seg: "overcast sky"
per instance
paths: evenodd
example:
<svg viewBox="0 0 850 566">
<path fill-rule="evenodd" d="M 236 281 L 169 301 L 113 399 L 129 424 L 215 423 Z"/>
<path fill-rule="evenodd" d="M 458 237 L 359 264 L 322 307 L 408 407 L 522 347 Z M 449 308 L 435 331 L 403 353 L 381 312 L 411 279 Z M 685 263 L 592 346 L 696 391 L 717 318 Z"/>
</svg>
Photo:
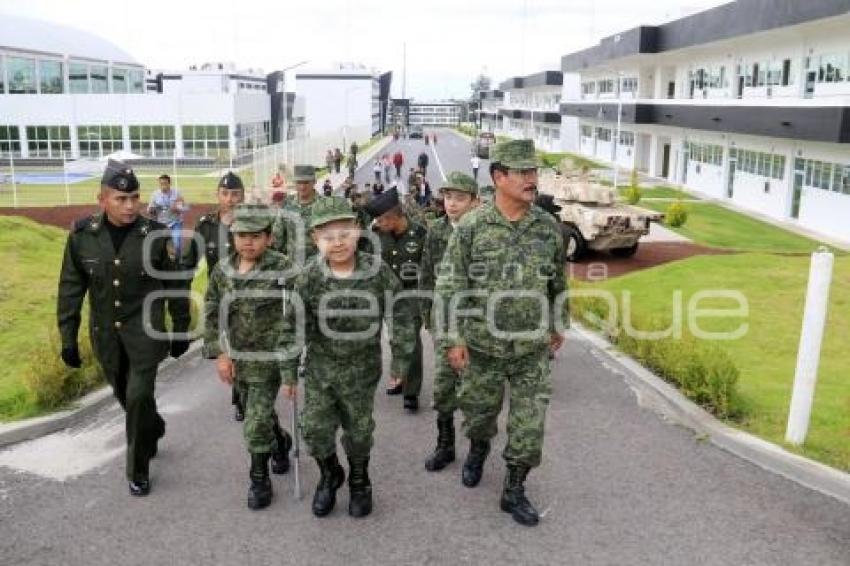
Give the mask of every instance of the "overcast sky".
<svg viewBox="0 0 850 566">
<path fill-rule="evenodd" d="M 596 44 L 600 38 L 639 25 L 660 23 L 721 4 L 724 0 L 477 0 L 358 0 L 277 1 L 241 0 L 78 0 L 0 0 L 0 12 L 48 20 L 93 32 L 113 42 L 149 68 L 179 69 L 209 61 L 235 61 L 239 67 L 258 67 L 267 72 L 309 59 L 307 67 L 324 68 L 335 62 L 353 61 L 393 73 L 393 97 L 402 96 L 403 43 L 407 45 L 406 95 L 422 100 L 469 96 L 469 84 L 482 70 L 497 83 L 508 77 L 559 68 L 560 56 Z"/>
</svg>

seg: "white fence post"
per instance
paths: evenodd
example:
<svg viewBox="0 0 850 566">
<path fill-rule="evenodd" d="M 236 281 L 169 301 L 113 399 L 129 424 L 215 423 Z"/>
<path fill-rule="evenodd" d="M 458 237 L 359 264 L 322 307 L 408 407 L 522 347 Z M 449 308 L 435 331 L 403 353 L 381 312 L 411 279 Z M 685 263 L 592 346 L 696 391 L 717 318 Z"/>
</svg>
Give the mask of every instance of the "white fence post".
<svg viewBox="0 0 850 566">
<path fill-rule="evenodd" d="M 66 155 L 64 151 L 62 152 L 63 168 L 63 179 L 65 191 L 66 201 L 66 206 L 71 204 L 69 185 L 67 175 L 67 170 Z"/>
<path fill-rule="evenodd" d="M 785 439 L 788 443 L 800 446 L 805 440 L 808 430 L 815 391 L 823 337 L 828 309 L 829 288 L 831 283 L 834 260 L 834 255 L 823 247 L 812 254 L 809 278 L 792 396 Z"/>
<path fill-rule="evenodd" d="M 10 162 L 10 169 L 12 182 L 13 196 L 13 207 L 17 209 L 18 205 L 17 182 L 15 174 L 14 161 L 13 155 L 10 150 L 9 160 Z"/>
</svg>

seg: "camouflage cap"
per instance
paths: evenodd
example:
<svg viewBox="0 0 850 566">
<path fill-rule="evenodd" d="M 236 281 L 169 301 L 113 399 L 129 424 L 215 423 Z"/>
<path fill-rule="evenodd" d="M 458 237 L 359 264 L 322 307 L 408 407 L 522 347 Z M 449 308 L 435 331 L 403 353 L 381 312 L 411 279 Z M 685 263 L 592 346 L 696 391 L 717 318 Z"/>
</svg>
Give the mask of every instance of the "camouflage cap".
<svg viewBox="0 0 850 566">
<path fill-rule="evenodd" d="M 316 178 L 315 168 L 311 165 L 295 165 L 294 170 L 294 182 L 315 182 Z"/>
<path fill-rule="evenodd" d="M 230 228 L 230 232 L 235 233 L 254 233 L 264 231 L 270 229 L 275 217 L 275 211 L 265 204 L 238 204 L 234 210 L 234 218 Z"/>
<path fill-rule="evenodd" d="M 313 205 L 309 225 L 309 229 L 313 229 L 319 226 L 335 221 L 349 219 L 353 220 L 357 218 L 346 198 L 335 196 L 319 198 Z"/>
<path fill-rule="evenodd" d="M 229 170 L 225 175 L 221 177 L 218 184 L 218 188 L 228 190 L 244 190 L 244 185 L 240 177 Z"/>
<path fill-rule="evenodd" d="M 449 174 L 446 181 L 440 189 L 440 191 L 451 190 L 468 193 L 474 196 L 477 194 L 478 190 L 476 181 L 470 176 L 460 172 L 454 171 Z"/>
<path fill-rule="evenodd" d="M 138 181 L 131 167 L 125 163 L 109 158 L 101 180 L 101 185 L 123 192 L 133 192 L 139 190 L 140 186 Z"/>
<path fill-rule="evenodd" d="M 538 165 L 533 140 L 527 139 L 500 142 L 494 145 L 490 150 L 490 159 L 491 163 L 497 163 L 509 169 L 530 169 L 538 167 Z"/>
<path fill-rule="evenodd" d="M 492 201 L 495 195 L 495 188 L 491 185 L 486 185 L 479 190 L 479 199 L 486 202 Z"/>
</svg>

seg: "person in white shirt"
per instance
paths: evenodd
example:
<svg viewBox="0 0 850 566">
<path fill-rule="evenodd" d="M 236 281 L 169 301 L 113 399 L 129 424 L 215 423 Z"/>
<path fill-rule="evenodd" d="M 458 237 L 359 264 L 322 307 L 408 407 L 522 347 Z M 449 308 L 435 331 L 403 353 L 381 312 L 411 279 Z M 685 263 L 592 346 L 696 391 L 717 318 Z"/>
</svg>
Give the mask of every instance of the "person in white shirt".
<svg viewBox="0 0 850 566">
<path fill-rule="evenodd" d="M 471 163 L 474 180 L 477 182 L 477 178 L 478 172 L 480 165 L 480 160 L 477 154 L 473 154 L 471 157 Z"/>
<path fill-rule="evenodd" d="M 182 248 L 182 231 L 185 213 L 189 208 L 180 192 L 171 186 L 171 179 L 169 175 L 163 174 L 158 179 L 160 188 L 152 194 L 148 207 L 148 213 L 152 218 L 168 227 L 172 234 L 171 244 L 173 252 L 175 258 L 181 258 Z"/>
</svg>

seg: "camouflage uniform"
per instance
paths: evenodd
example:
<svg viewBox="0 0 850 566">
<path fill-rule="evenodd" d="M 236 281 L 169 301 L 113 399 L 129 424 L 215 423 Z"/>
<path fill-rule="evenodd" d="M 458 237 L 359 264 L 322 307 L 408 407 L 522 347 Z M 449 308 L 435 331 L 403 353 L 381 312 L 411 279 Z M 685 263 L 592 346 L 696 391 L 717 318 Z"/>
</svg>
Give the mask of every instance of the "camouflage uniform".
<svg viewBox="0 0 850 566">
<path fill-rule="evenodd" d="M 491 202 L 483 205 L 463 218 L 450 238 L 437 282 L 437 292 L 448 307 L 453 295 L 465 291 L 483 291 L 484 297 L 470 297 L 458 304 L 460 308 L 486 311 L 488 299 L 495 293 L 510 293 L 497 303 L 491 315 L 496 328 L 504 332 L 540 331 L 536 337 L 497 337 L 491 333 L 485 316 L 468 316 L 459 320 L 457 335 L 445 334 L 441 346 L 446 348 L 466 344 L 471 358 L 460 388 L 460 406 L 465 416 L 464 431 L 470 440 L 487 441 L 497 434 L 497 423 L 506 384 L 510 385 L 510 405 L 507 424 L 508 440 L 503 455 L 508 464 L 530 468 L 539 465 L 541 459 L 545 413 L 550 397 L 549 339 L 556 319 L 568 324 L 568 315 L 554 312 L 556 298 L 566 290 L 564 246 L 557 224 L 550 214 L 533 205 L 519 221 L 509 222 Z M 541 328 L 540 301 L 535 297 L 511 297 L 511 291 L 534 292 L 545 298 L 549 311 L 549 328 Z M 507 148 L 525 151 L 525 147 L 517 142 L 506 142 Z M 532 145 L 529 159 L 534 159 Z"/>
<path fill-rule="evenodd" d="M 281 214 L 276 218 L 272 228 L 273 241 L 272 245 L 274 249 L 286 255 L 291 261 L 306 263 L 309 259 L 317 254 L 318 250 L 309 235 L 308 230 L 314 205 L 324 198 L 315 193 L 309 203 L 301 203 L 297 194 L 289 194 L 281 205 L 281 211 L 297 215 L 302 220 L 300 224 L 292 219 L 287 215 Z M 311 166 L 295 165 L 294 181 L 315 181 L 315 169 Z M 304 247 L 303 259 L 298 257 L 296 247 L 300 242 Z M 304 232 L 299 239 L 299 231 Z"/>
<path fill-rule="evenodd" d="M 158 412 L 154 392 L 158 364 L 169 354 L 169 340 L 151 337 L 148 331 L 165 332 L 165 298 L 156 299 L 149 305 L 147 326 L 145 326 L 145 299 L 154 292 L 182 289 L 181 281 L 162 279 L 155 273 L 149 273 L 146 264 L 161 272 L 174 269 L 175 265 L 169 258 L 166 245 L 171 236 L 164 225 L 140 216 L 129 226 L 116 228 L 109 225 L 105 214 L 99 213 L 76 222 L 67 239 L 58 287 L 57 316 L 64 361 L 79 368 L 77 343 L 83 299 L 89 295 L 89 335 L 94 353 L 117 399 L 126 413 L 126 472 L 129 482 L 147 482 L 149 460 L 156 453 L 157 440 L 165 434 L 165 423 Z M 123 192 L 138 191 L 138 183 L 131 169 L 118 162 L 110 161 L 101 183 Z M 168 309 L 175 332 L 188 332 L 189 320 L 188 301 L 168 299 Z M 118 246 L 112 236 L 117 231 L 123 231 L 124 239 Z M 76 364 L 73 359 L 72 351 L 76 353 Z M 154 231 L 166 231 L 155 236 Z"/>
</svg>

